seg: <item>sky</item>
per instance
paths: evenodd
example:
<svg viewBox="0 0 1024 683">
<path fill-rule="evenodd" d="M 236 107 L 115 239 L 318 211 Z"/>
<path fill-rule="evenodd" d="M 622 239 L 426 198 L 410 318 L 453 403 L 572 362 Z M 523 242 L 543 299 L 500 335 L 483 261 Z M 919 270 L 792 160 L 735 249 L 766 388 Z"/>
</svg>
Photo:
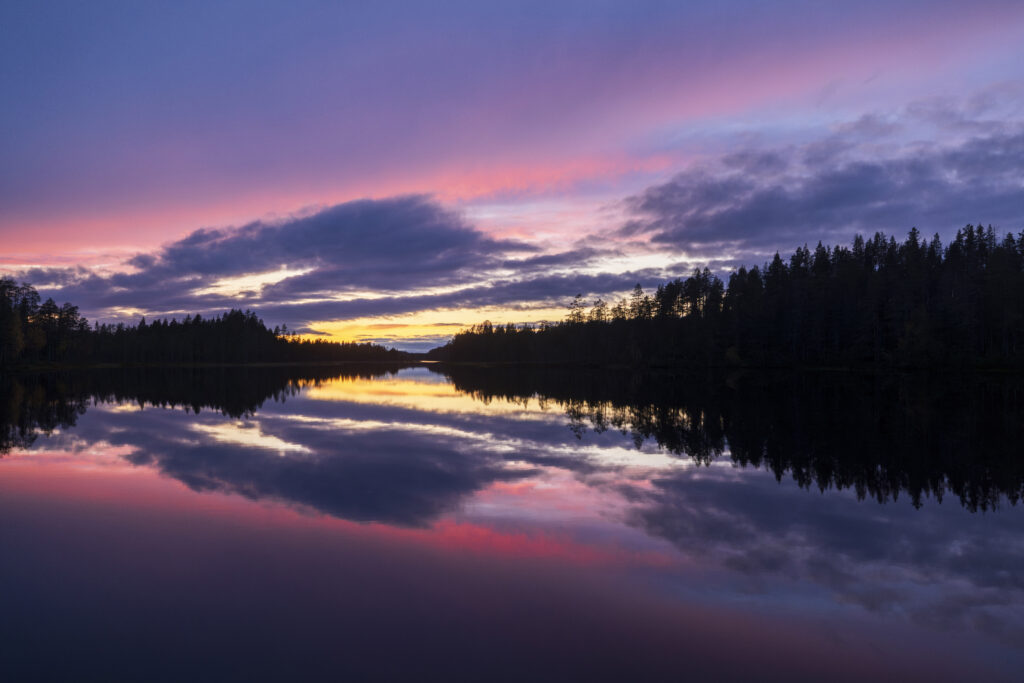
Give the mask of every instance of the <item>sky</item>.
<svg viewBox="0 0 1024 683">
<path fill-rule="evenodd" d="M 177 2 L 4 2 L 0 11 L 0 273 L 34 284 L 44 296 L 77 304 L 90 320 L 113 321 L 252 308 L 270 324 L 342 340 L 370 340 L 416 351 L 436 346 L 467 323 L 560 320 L 574 294 L 614 301 L 640 282 L 646 289 L 705 265 L 722 274 L 805 244 L 838 243 L 879 230 L 901 237 L 912 227 L 947 238 L 966 223 L 992 224 L 999 232 L 1024 231 L 1024 5 L 1019 0 L 840 2 L 729 0 L 710 2 Z"/>
</svg>

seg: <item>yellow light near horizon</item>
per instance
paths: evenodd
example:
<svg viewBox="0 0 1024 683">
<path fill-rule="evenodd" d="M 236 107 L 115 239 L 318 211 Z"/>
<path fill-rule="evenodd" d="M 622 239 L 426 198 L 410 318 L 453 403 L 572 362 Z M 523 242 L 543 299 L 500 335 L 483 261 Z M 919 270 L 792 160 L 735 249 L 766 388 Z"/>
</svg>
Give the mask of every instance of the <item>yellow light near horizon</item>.
<svg viewBox="0 0 1024 683">
<path fill-rule="evenodd" d="M 304 336 L 310 339 L 327 338 L 333 341 L 360 342 L 381 339 L 406 340 L 410 341 L 452 336 L 470 326 L 487 320 L 496 325 L 563 321 L 572 296 L 564 296 L 564 305 L 553 306 L 548 302 L 539 303 L 535 306 L 485 306 L 456 309 L 433 309 L 398 315 L 366 316 L 344 320 L 324 320 L 310 323 L 309 327 L 323 334 Z M 607 272 L 610 268 L 619 271 L 660 270 L 681 275 L 690 268 L 685 267 L 686 256 L 681 252 L 659 252 L 625 253 L 603 258 L 601 262 L 552 267 L 551 274 L 575 273 L 582 274 Z M 632 289 L 632 284 L 617 294 L 606 295 L 602 297 L 609 306 L 630 296 Z M 415 295 L 430 295 L 457 291 L 469 287 L 465 285 L 448 288 L 416 290 Z M 594 296 L 587 296 L 587 306 L 593 305 Z M 363 295 L 362 298 L 386 298 L 384 294 L 373 297 Z M 388 292 L 387 297 L 397 296 L 394 292 Z"/>
<path fill-rule="evenodd" d="M 381 338 L 413 340 L 453 335 L 471 326 L 488 320 L 493 324 L 497 324 L 563 320 L 567 309 L 551 307 L 522 309 L 503 307 L 481 307 L 477 308 L 421 311 L 403 315 L 389 316 L 370 316 L 345 320 L 310 322 L 310 327 L 324 334 L 323 336 L 305 335 L 311 339 L 327 337 L 334 341 L 359 342 Z"/>
<path fill-rule="evenodd" d="M 435 381 L 431 378 L 391 376 L 370 379 L 341 377 L 313 384 L 306 389 L 305 396 L 312 400 L 393 406 L 434 414 L 460 414 L 510 417 L 516 421 L 565 425 L 566 405 L 532 398 L 520 401 L 496 397 L 486 402 L 458 390 L 449 382 Z M 303 416 L 299 413 L 291 418 L 300 421 L 333 425 L 342 429 L 386 429 L 422 431 L 480 441 L 482 446 L 512 454 L 537 446 L 528 438 L 467 429 L 455 422 L 448 426 L 411 415 L 384 422 L 362 419 Z M 590 444 L 544 444 L 543 448 L 546 454 L 569 454 L 618 467 L 635 467 L 665 469 L 679 469 L 701 466 L 692 461 L 680 459 L 664 453 L 639 451 L 628 444 L 617 446 Z M 603 406 L 609 416 L 615 410 L 609 402 Z"/>
<path fill-rule="evenodd" d="M 372 379 L 338 377 L 309 387 L 305 392 L 309 399 L 380 405 L 389 405 L 434 413 L 463 413 L 497 415 L 515 414 L 521 419 L 539 419 L 552 413 L 552 409 L 543 407 L 538 400 L 520 402 L 497 398 L 485 403 L 455 388 L 451 383 L 419 378 L 379 377 Z M 557 411 L 553 414 L 560 417 Z"/>
</svg>

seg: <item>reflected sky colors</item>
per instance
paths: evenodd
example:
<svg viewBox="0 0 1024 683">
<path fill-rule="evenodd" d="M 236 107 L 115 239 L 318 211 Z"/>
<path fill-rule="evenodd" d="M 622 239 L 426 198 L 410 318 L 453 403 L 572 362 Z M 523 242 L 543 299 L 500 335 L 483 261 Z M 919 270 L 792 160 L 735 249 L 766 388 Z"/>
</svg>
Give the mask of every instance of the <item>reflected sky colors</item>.
<svg viewBox="0 0 1024 683">
<path fill-rule="evenodd" d="M 564 406 L 550 400 L 482 400 L 456 389 L 441 375 L 420 366 L 377 378 L 340 378 L 313 384 L 282 402 L 268 401 L 247 418 L 115 402 L 93 404 L 76 422 L 0 459 L 0 579 L 20 589 L 0 596 L 0 665 L 46 678 L 86 667 L 100 678 L 174 680 L 184 673 L 211 681 L 271 673 L 297 680 L 358 676 L 383 679 L 423 667 L 462 678 L 580 677 L 678 680 L 681 670 L 697 678 L 1012 680 L 1024 663 L 1024 552 L 1019 505 L 972 513 L 951 497 L 915 508 L 905 496 L 882 504 L 847 491 L 809 489 L 722 457 L 705 466 L 619 431 L 576 430 Z M 58 643 L 61 656 L 36 659 Z"/>
<path fill-rule="evenodd" d="M 710 2 L 455 2 L 435 3 L 228 2 L 138 6 L 132 3 L 9 3 L 0 10 L 0 127 L 9 132 L 0 143 L 0 270 L 31 281 L 45 294 L 78 303 L 90 319 L 115 320 L 254 307 L 274 324 L 315 334 L 428 348 L 469 322 L 556 319 L 572 295 L 621 296 L 638 281 L 647 286 L 707 264 L 720 271 L 816 240 L 848 241 L 855 232 L 949 234 L 969 221 L 1019 233 L 1024 112 L 1024 9 L 1015 0 L 923 0 L 832 2 L 733 0 Z"/>
</svg>

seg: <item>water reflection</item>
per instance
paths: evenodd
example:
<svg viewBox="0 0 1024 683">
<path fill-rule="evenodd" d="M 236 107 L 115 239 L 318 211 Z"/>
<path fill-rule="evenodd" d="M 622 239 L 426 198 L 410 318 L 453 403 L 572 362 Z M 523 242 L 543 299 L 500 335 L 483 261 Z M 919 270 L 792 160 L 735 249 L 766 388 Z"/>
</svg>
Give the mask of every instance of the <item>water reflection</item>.
<svg viewBox="0 0 1024 683">
<path fill-rule="evenodd" d="M 678 377 L 621 373 L 487 368 L 483 367 L 345 367 L 91 372 L 2 379 L 0 483 L 16 494 L 18 466 L 33 464 L 52 481 L 71 476 L 79 489 L 98 484 L 84 474 L 107 470 L 156 473 L 199 494 L 193 505 L 202 512 L 205 500 L 246 501 L 298 511 L 308 527 L 321 515 L 372 530 L 372 536 L 406 544 L 418 538 L 444 549 L 470 547 L 488 556 L 540 558 L 550 566 L 570 564 L 575 578 L 606 576 L 600 584 L 637 604 L 652 600 L 666 610 L 707 608 L 718 614 L 737 610 L 743 620 L 766 619 L 767 628 L 784 617 L 822 624 L 834 650 L 853 654 L 866 633 L 897 630 L 905 651 L 874 643 L 894 658 L 909 654 L 913 643 L 950 652 L 933 674 L 941 678 L 983 666 L 987 676 L 1006 676 L 1024 661 L 1024 541 L 1017 502 L 1024 491 L 1024 463 L 1019 455 L 1024 394 L 1014 379 L 806 375 L 794 376 Z M 440 589 L 401 573 L 419 587 L 408 599 L 423 600 Z M 118 488 L 118 505 L 138 506 Z M 285 563 L 280 570 L 303 572 L 307 567 Z M 499 592 L 523 579 L 506 577 Z M 802 677 L 783 666 L 781 679 Z M 31 540 L 19 551 L 31 555 Z"/>
<path fill-rule="evenodd" d="M 879 501 L 896 500 L 904 491 L 918 507 L 928 495 L 939 501 L 950 491 L 971 511 L 996 507 L 1002 499 L 1015 504 L 1024 492 L 1024 462 L 1019 445 L 1024 441 L 1024 384 L 1015 378 L 976 375 L 952 376 L 825 374 L 741 374 L 728 378 L 605 372 L 599 373 L 448 366 L 442 369 L 457 388 L 485 401 L 498 397 L 514 401 L 540 396 L 565 409 L 575 433 L 618 429 L 631 435 L 638 447 L 648 438 L 669 451 L 707 465 L 727 452 L 734 464 L 768 468 L 779 479 L 790 477 L 803 487 L 853 489 L 861 499 L 869 495 Z"/>
</svg>

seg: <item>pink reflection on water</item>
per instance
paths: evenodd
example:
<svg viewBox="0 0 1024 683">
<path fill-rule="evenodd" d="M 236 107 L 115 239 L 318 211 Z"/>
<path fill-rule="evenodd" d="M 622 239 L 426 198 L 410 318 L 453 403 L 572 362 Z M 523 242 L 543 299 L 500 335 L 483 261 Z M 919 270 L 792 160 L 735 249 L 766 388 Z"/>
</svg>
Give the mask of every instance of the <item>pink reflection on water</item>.
<svg viewBox="0 0 1024 683">
<path fill-rule="evenodd" d="M 767 672 L 785 672 L 786 679 L 934 676 L 936 680 L 955 680 L 975 671 L 976 659 L 949 637 L 916 631 L 854 616 L 839 620 L 825 613 L 765 613 L 736 596 L 725 599 L 711 590 L 703 601 L 687 598 L 666 585 L 699 585 L 708 569 L 665 550 L 634 547 L 636 531 L 602 515 L 595 505 L 606 499 L 579 481 L 555 479 L 495 484 L 477 494 L 465 509 L 422 529 L 350 522 L 280 504 L 194 490 L 147 467 L 85 467 L 70 454 L 41 450 L 43 457 L 23 456 L 0 462 L 0 513 L 5 521 L 4 549 L 30 572 L 16 579 L 43 612 L 62 613 L 60 623 L 41 622 L 59 637 L 65 628 L 78 628 L 113 642 L 139 644 L 139 634 L 201 616 L 181 642 L 186 650 L 197 642 L 220 642 L 233 659 L 243 652 L 260 662 L 270 651 L 252 647 L 267 637 L 299 640 L 289 650 L 355 666 L 321 639 L 330 634 L 373 650 L 385 644 L 415 650 L 409 657 L 425 666 L 457 665 L 467 646 L 511 667 L 543 664 L 558 672 L 600 671 L 654 677 L 683 668 L 691 675 L 720 678 L 762 676 Z M 932 655 L 940 642 L 949 648 L 940 668 Z M 488 517 L 480 512 L 500 503 L 501 514 Z"/>
</svg>

